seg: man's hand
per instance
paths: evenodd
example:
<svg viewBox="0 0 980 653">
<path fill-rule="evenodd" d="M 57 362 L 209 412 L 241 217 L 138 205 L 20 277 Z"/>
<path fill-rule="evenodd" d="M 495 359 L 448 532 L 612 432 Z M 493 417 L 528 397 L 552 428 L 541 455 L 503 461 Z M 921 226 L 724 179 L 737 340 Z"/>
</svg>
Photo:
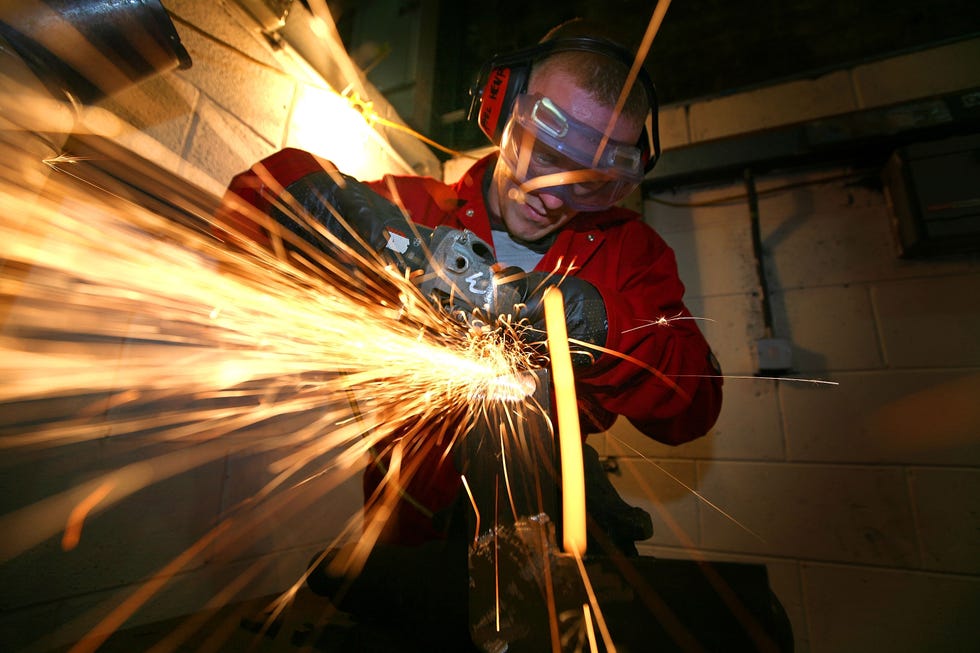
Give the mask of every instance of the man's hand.
<svg viewBox="0 0 980 653">
<path fill-rule="evenodd" d="M 425 266 L 424 248 L 421 241 L 431 236 L 431 230 L 413 225 L 399 208 L 364 184 L 349 176 L 336 172 L 318 171 L 305 176 L 286 187 L 283 203 L 272 210 L 272 218 L 306 239 L 311 235 L 291 217 L 298 207 L 310 218 L 321 224 L 345 247 L 362 254 L 378 253 L 403 269 L 419 269 Z"/>
<path fill-rule="evenodd" d="M 604 346 L 607 337 L 608 321 L 604 302 L 598 290 L 589 282 L 577 277 L 558 278 L 554 275 L 540 272 L 531 272 L 510 282 L 516 286 L 523 303 L 515 307 L 513 321 L 518 327 L 522 340 L 532 346 L 543 350 L 546 346 L 547 335 L 543 301 L 545 289 L 556 285 L 563 295 L 565 316 L 572 357 L 573 366 L 581 368 L 591 365 L 599 358 L 600 353 L 587 345 Z"/>
</svg>

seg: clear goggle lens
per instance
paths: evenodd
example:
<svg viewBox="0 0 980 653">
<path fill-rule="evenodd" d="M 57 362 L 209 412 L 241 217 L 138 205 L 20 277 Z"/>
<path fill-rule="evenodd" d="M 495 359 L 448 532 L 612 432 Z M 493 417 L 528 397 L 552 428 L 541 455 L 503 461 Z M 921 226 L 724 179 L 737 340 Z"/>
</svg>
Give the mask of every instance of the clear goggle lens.
<svg viewBox="0 0 980 653">
<path fill-rule="evenodd" d="M 500 147 L 501 156 L 524 193 L 539 192 L 558 196 L 567 205 L 577 210 L 600 210 L 613 205 L 633 191 L 643 178 L 643 163 L 639 148 L 634 145 L 603 138 L 603 133 L 569 116 L 549 99 L 539 95 L 521 95 L 516 99 L 514 111 L 503 132 Z"/>
</svg>

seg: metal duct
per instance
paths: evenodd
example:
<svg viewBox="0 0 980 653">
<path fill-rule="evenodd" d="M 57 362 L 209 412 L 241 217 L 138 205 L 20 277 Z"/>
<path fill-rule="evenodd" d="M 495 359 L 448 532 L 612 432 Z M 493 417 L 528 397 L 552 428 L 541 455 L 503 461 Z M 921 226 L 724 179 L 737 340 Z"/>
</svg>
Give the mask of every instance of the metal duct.
<svg viewBox="0 0 980 653">
<path fill-rule="evenodd" d="M 0 35 L 18 54 L 50 90 L 57 95 L 68 94 L 82 103 L 89 104 L 135 85 L 148 78 L 177 68 L 185 69 L 191 66 L 191 59 L 181 43 L 173 23 L 159 0 L 22 0 L 18 2 L 5 2 L 0 9 Z"/>
</svg>

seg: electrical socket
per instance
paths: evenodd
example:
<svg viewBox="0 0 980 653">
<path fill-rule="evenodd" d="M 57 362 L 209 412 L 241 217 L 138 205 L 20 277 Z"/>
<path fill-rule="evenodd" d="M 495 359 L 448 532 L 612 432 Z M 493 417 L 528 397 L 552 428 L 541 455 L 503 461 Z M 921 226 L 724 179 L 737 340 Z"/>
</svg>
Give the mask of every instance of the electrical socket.
<svg viewBox="0 0 980 653">
<path fill-rule="evenodd" d="M 757 367 L 760 374 L 775 374 L 789 371 L 792 367 L 792 345 L 788 340 L 777 338 L 764 338 L 756 341 Z"/>
</svg>

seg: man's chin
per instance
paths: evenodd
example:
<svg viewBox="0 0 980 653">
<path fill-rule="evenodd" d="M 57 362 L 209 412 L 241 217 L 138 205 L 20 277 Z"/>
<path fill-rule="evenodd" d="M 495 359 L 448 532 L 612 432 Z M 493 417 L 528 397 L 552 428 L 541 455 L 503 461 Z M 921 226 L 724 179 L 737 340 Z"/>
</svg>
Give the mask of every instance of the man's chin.
<svg viewBox="0 0 980 653">
<path fill-rule="evenodd" d="M 518 224 L 508 225 L 508 230 L 512 238 L 520 242 L 530 243 L 535 242 L 548 235 L 551 230 L 551 225 L 542 226 L 537 224 L 533 221 L 526 218 L 514 221 Z"/>
</svg>

